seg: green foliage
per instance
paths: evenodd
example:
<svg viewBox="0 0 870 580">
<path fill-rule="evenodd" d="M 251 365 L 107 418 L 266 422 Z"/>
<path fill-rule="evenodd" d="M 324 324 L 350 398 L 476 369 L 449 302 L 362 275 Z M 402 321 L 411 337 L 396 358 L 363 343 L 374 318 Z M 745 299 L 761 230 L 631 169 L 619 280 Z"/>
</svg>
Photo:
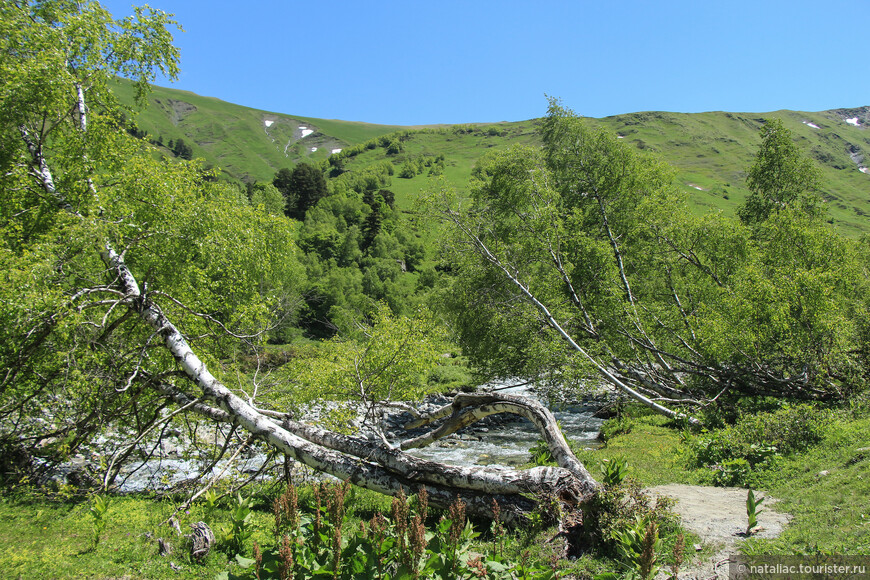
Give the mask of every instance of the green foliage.
<svg viewBox="0 0 870 580">
<path fill-rule="evenodd" d="M 458 391 L 475 387 L 475 378 L 472 372 L 468 367 L 466 361 L 462 358 L 442 358 L 437 366 L 434 367 L 427 377 L 428 382 L 443 391 Z"/>
<path fill-rule="evenodd" d="M 628 477 L 619 485 L 605 487 L 596 497 L 583 506 L 584 530 L 589 545 L 603 554 L 613 558 L 635 572 L 648 575 L 657 566 L 658 556 L 662 552 L 665 542 L 672 544 L 680 532 L 678 516 L 671 511 L 672 503 L 661 498 L 654 500 L 644 492 L 638 482 Z"/>
<path fill-rule="evenodd" d="M 250 197 L 251 206 L 272 215 L 285 215 L 287 201 L 277 187 L 272 184 L 266 184 L 258 183 L 253 185 Z"/>
<path fill-rule="evenodd" d="M 617 457 L 603 460 L 602 465 L 603 484 L 608 487 L 620 486 L 624 481 L 628 474 L 628 463 L 623 457 Z"/>
<path fill-rule="evenodd" d="M 599 439 L 605 442 L 619 435 L 630 433 L 633 427 L 635 422 L 633 418 L 623 414 L 616 417 L 610 418 L 604 421 L 599 432 Z"/>
<path fill-rule="evenodd" d="M 749 489 L 747 494 L 746 507 L 748 523 L 745 535 L 748 536 L 752 535 L 754 529 L 758 524 L 757 517 L 761 512 L 763 510 L 758 509 L 764 498 L 760 498 L 756 499 L 753 490 Z"/>
<path fill-rule="evenodd" d="M 748 173 L 747 184 L 751 193 L 737 213 L 745 224 L 753 225 L 766 221 L 772 214 L 786 208 L 795 208 L 805 213 L 818 214 L 821 198 L 816 191 L 820 183 L 818 170 L 811 160 L 802 156 L 793 141 L 791 133 L 778 118 L 767 121 L 760 131 L 762 142 L 754 163 Z"/>
<path fill-rule="evenodd" d="M 658 534 L 658 526 L 655 521 L 636 516 L 634 523 L 629 524 L 612 532 L 612 537 L 615 542 L 618 558 L 630 577 L 636 577 L 646 580 L 655 576 L 659 569 L 658 553 L 661 552 L 663 543 Z"/>
<path fill-rule="evenodd" d="M 205 509 L 204 519 L 208 524 L 212 524 L 214 515 L 218 507 L 218 501 L 220 497 L 217 491 L 212 487 L 207 490 L 202 496 Z"/>
<path fill-rule="evenodd" d="M 734 425 L 687 439 L 692 456 L 691 461 L 694 466 L 712 468 L 713 482 L 717 485 L 752 485 L 758 476 L 758 472 L 774 467 L 782 456 L 803 452 L 822 441 L 831 423 L 831 413 L 804 404 L 784 407 L 776 411 L 742 415 Z"/>
<path fill-rule="evenodd" d="M 839 412 L 820 443 L 804 451 L 783 458 L 774 469 L 759 474 L 758 487 L 767 490 L 767 497 L 780 499 L 777 503 L 769 508 L 791 514 L 793 519 L 777 539 L 762 539 L 755 536 L 746 542 L 746 554 L 812 554 L 821 551 L 837 553 L 866 553 L 870 545 L 870 481 L 867 477 L 867 471 L 870 466 L 870 454 L 867 450 L 867 432 L 870 420 L 865 410 L 857 414 L 847 411 Z"/>
<path fill-rule="evenodd" d="M 230 512 L 230 522 L 229 527 L 225 528 L 223 536 L 221 540 L 225 551 L 232 556 L 245 552 L 245 546 L 250 539 L 253 533 L 251 526 L 252 507 L 253 501 L 252 497 L 243 498 L 241 493 L 237 493 L 234 504 Z"/>
<path fill-rule="evenodd" d="M 193 157 L 193 150 L 191 146 L 185 143 L 185 141 L 180 137 L 174 144 L 172 150 L 176 157 L 187 160 L 191 160 Z"/>
<path fill-rule="evenodd" d="M 316 505 L 313 513 L 303 515 L 298 529 L 289 531 L 277 538 L 274 547 L 256 548 L 254 558 L 235 558 L 243 573 L 225 573 L 224 578 L 303 578 L 318 577 L 342 579 L 370 578 L 374 579 L 427 578 L 446 580 L 480 577 L 499 579 L 523 578 L 529 580 L 548 580 L 556 577 L 552 569 L 524 558 L 514 563 L 497 554 L 472 554 L 472 543 L 479 535 L 465 516 L 465 505 L 460 499 L 456 501 L 442 518 L 427 529 L 428 500 L 424 489 L 419 493 L 414 510 L 403 493 L 393 499 L 391 519 L 377 513 L 368 521 L 363 520 L 358 527 L 348 525 L 343 507 L 348 489 L 347 485 L 319 485 L 315 486 Z"/>
<path fill-rule="evenodd" d="M 151 349 L 156 337 L 131 315 L 127 298 L 120 296 L 101 256 L 107 245 L 125 253 L 126 266 L 139 278 L 145 299 L 159 305 L 188 337 L 217 375 L 230 372 L 241 341 L 223 330 L 250 336 L 248 348 L 267 336 L 258 332 L 295 314 L 294 299 L 304 276 L 296 254 L 293 225 L 282 216 L 268 215 L 251 206 L 238 188 L 211 180 L 214 175 L 194 162 L 162 158 L 151 145 L 128 134 L 120 119 L 129 111 L 118 104 L 111 91 L 117 75 L 136 79 L 143 98 L 156 73 L 176 74 L 178 52 L 171 44 L 171 21 L 166 14 L 148 8 L 136 9 L 133 17 L 114 21 L 97 3 L 48 2 L 1 5 L 0 69 L 5 85 L 0 97 L 0 168 L 0 265 L 6 274 L 0 280 L 0 362 L 6 370 L 0 389 L 0 441 L 28 441 L 16 477 L 31 476 L 75 454 L 104 428 L 139 435 L 160 420 L 165 401 L 149 387 L 150 380 L 175 384 L 178 378 L 164 374 L 177 363 L 165 349 Z"/>
<path fill-rule="evenodd" d="M 750 227 L 720 214 L 696 218 L 688 211 L 685 195 L 674 187 L 672 171 L 656 158 L 639 153 L 612 133 L 595 127 L 552 101 L 541 131 L 544 148 L 515 147 L 483 157 L 475 170 L 471 187 L 473 205 L 459 212 L 445 195 L 440 213 L 455 227 L 450 259 L 458 275 L 447 299 L 464 348 L 475 364 L 494 376 L 557 377 L 561 383 L 578 384 L 616 359 L 624 380 L 646 389 L 643 382 L 653 376 L 664 388 L 722 400 L 768 393 L 784 398 L 844 399 L 866 387 L 868 372 L 861 354 L 868 279 L 861 246 L 832 232 L 816 213 L 787 205 Z M 693 369 L 683 379 L 665 369 Z"/>
<path fill-rule="evenodd" d="M 327 195 L 328 191 L 325 178 L 318 168 L 307 163 L 300 163 L 287 175 L 284 170 L 277 172 L 272 184 L 285 196 L 285 210 L 288 216 L 298 220 L 304 220 L 307 211 L 316 205 L 319 200 Z"/>
<path fill-rule="evenodd" d="M 104 495 L 94 495 L 92 503 L 89 509 L 89 513 L 93 519 L 93 548 L 96 549 L 105 530 L 110 502 L 109 496 Z"/>
<path fill-rule="evenodd" d="M 396 315 L 410 315 L 418 305 L 426 302 L 434 284 L 421 284 L 421 268 L 430 267 L 434 249 L 428 235 L 429 225 L 407 219 L 395 206 L 395 197 L 391 191 L 383 189 L 385 173 L 364 171 L 346 173 L 330 181 L 331 194 L 307 212 L 299 237 L 299 244 L 304 253 L 310 284 L 307 290 L 306 310 L 299 323 L 309 336 L 328 338 L 337 332 L 353 326 L 353 321 L 361 316 L 373 316 L 380 302 L 385 302 Z"/>
<path fill-rule="evenodd" d="M 545 441 L 540 440 L 529 450 L 531 457 L 531 461 L 535 466 L 555 465 L 554 459 Z"/>
<path fill-rule="evenodd" d="M 196 563 L 190 558 L 182 540 L 164 523 L 176 511 L 174 502 L 136 494 L 112 496 L 104 530 L 97 545 L 93 544 L 94 518 L 90 512 L 91 503 L 78 495 L 72 498 L 46 497 L 41 491 L 20 489 L 17 493 L 5 493 L 0 501 L 0 567 L 6 575 L 17 578 L 67 578 L 86 575 L 107 578 L 123 576 L 154 579 L 172 579 L 180 576 L 211 578 L 229 565 L 223 553 L 215 551 L 201 563 Z M 167 539 L 174 549 L 171 558 L 157 557 L 156 537 Z M 198 509 L 194 507 L 191 514 L 175 514 L 183 528 L 200 519 Z M 219 508 L 215 516 L 221 520 L 225 513 Z M 169 566 L 170 561 L 181 569 L 180 573 Z"/>
<path fill-rule="evenodd" d="M 445 346 L 445 330 L 431 312 L 425 309 L 418 310 L 413 317 L 394 316 L 385 304 L 381 304 L 370 323 L 360 322 L 355 331 L 347 336 L 341 335 L 324 342 L 311 357 L 294 361 L 291 371 L 305 393 L 306 400 L 353 400 L 368 406 L 390 401 L 417 400 L 428 391 L 427 377 L 438 363 Z M 336 426 L 340 426 L 344 419 L 336 416 Z"/>
</svg>

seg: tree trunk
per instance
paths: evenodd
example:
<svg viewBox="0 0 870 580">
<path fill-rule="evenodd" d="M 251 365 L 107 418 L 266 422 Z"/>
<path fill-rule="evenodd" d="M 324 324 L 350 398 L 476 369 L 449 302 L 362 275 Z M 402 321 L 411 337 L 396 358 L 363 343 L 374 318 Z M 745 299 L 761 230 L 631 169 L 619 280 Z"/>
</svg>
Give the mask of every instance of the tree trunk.
<svg viewBox="0 0 870 580">
<path fill-rule="evenodd" d="M 383 444 L 338 434 L 292 421 L 286 416 L 275 417 L 276 413 L 264 414 L 235 394 L 216 378 L 157 304 L 141 291 L 139 284 L 120 254 L 106 241 L 100 256 L 114 278 L 111 285 L 123 295 L 114 305 L 125 305 L 160 337 L 184 374 L 203 394 L 202 400 L 194 399 L 173 385 L 152 381 L 135 373 L 128 381 L 140 380 L 162 395 L 212 420 L 230 423 L 244 429 L 278 451 L 314 469 L 366 488 L 390 495 L 426 487 L 432 504 L 447 507 L 458 498 L 465 501 L 469 514 L 493 517 L 493 501 L 498 501 L 503 520 L 522 521 L 542 497 L 556 497 L 574 507 L 597 492 L 599 485 L 572 453 L 558 429 L 552 414 L 539 404 L 516 397 L 459 395 L 446 423 L 412 445 L 393 448 Z M 402 450 L 409 447 L 419 447 L 488 415 L 501 412 L 516 413 L 533 420 L 560 466 L 521 470 L 450 466 L 413 457 Z M 22 125 L 21 136 L 33 158 L 34 172 L 43 190 L 71 215 L 83 219 L 56 188 L 54 178 L 41 149 Z M 79 92 L 79 131 L 86 132 L 86 121 L 83 95 Z M 438 418 L 428 417 L 426 425 Z M 88 186 L 96 191 L 89 179 Z"/>
<path fill-rule="evenodd" d="M 490 395 L 458 395 L 452 407 L 453 413 L 442 427 L 433 431 L 424 441 L 419 438 L 411 445 L 401 445 L 402 449 L 422 446 L 493 413 L 510 412 L 529 418 L 537 425 L 560 467 L 541 467 L 528 470 L 499 469 L 484 467 L 457 467 L 419 459 L 382 444 L 339 434 L 285 419 L 280 423 L 258 411 L 217 380 L 191 348 L 181 333 L 154 303 L 141 293 L 138 283 L 119 254 L 108 245 L 102 254 L 105 263 L 117 274 L 117 282 L 137 315 L 159 335 L 187 377 L 200 388 L 205 398 L 216 403 L 219 409 L 200 403 L 190 406 L 193 410 L 213 419 L 219 419 L 242 427 L 282 453 L 312 468 L 363 487 L 387 494 L 397 494 L 400 489 L 415 490 L 425 486 L 433 504 L 446 507 L 459 496 L 467 503 L 470 514 L 491 517 L 493 499 L 501 505 L 503 517 L 508 521 L 520 519 L 536 506 L 536 496 L 555 496 L 572 505 L 576 505 L 597 492 L 598 484 L 573 454 L 559 431 L 552 414 L 539 404 L 519 397 Z M 171 396 L 171 387 L 158 387 L 164 394 Z M 439 417 L 429 417 L 426 424 Z"/>
</svg>

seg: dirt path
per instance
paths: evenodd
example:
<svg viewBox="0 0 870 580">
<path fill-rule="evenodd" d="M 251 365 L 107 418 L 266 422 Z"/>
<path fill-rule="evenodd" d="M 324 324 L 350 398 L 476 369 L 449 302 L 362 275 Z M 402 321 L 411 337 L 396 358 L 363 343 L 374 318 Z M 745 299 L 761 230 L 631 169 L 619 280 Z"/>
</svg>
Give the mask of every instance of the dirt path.
<svg viewBox="0 0 870 580">
<path fill-rule="evenodd" d="M 676 499 L 675 511 L 681 515 L 685 527 L 700 536 L 703 542 L 714 547 L 715 554 L 681 571 L 679 579 L 708 579 L 728 577 L 727 557 L 737 552 L 736 544 L 743 539 L 747 524 L 746 504 L 747 490 L 740 488 L 722 488 L 676 484 L 670 484 L 647 489 L 652 494 L 658 496 L 668 496 Z M 792 516 L 771 510 L 770 505 L 776 502 L 775 498 L 767 497 L 761 507 L 762 513 L 758 516 L 759 526 L 754 536 L 764 538 L 771 538 L 779 535 Z M 765 496 L 764 492 L 756 492 L 756 498 Z"/>
</svg>

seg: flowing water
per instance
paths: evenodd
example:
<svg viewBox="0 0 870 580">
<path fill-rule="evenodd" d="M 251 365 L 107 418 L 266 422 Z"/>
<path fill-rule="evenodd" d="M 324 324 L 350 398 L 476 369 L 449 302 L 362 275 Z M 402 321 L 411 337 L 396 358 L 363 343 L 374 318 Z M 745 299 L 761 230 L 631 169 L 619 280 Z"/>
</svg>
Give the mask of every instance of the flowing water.
<svg viewBox="0 0 870 580">
<path fill-rule="evenodd" d="M 527 420 L 511 415 L 503 414 L 488 418 L 427 447 L 409 451 L 412 455 L 434 461 L 460 466 L 485 465 L 511 467 L 530 462 L 530 450 L 540 439 L 537 429 Z M 191 445 L 179 440 L 174 443 L 164 439 L 156 456 L 144 462 L 134 462 L 123 468 L 116 482 L 122 492 L 165 489 L 183 482 L 209 466 L 206 460 L 183 457 L 185 451 L 195 451 Z M 551 408 L 566 438 L 578 449 L 598 447 L 597 435 L 603 420 L 594 416 L 602 404 L 599 400 Z M 223 475 L 241 479 L 259 470 L 267 458 L 265 453 L 254 451 L 237 458 Z M 480 390 L 496 390 L 503 394 L 517 395 L 541 400 L 530 387 L 509 382 L 484 384 Z M 56 475 L 57 479 L 66 480 L 70 473 L 85 466 L 87 462 L 83 457 L 76 461 L 60 467 Z M 407 434 L 400 426 L 410 419 L 409 415 L 403 418 L 394 417 L 393 439 Z M 203 477 L 202 482 L 222 473 L 227 465 L 227 460 L 222 460 Z M 430 411 L 449 401 L 445 397 L 438 403 L 429 402 Z"/>
<path fill-rule="evenodd" d="M 530 450 L 540 439 L 537 429 L 530 421 L 522 419 L 505 423 L 501 426 L 472 429 L 472 433 L 438 441 L 425 448 L 413 450 L 409 453 L 418 457 L 454 465 L 490 465 L 515 466 L 530 462 Z M 580 449 L 599 447 L 597 438 L 603 419 L 593 416 L 600 408 L 600 403 L 589 402 L 551 407 L 566 439 Z M 491 383 L 485 388 L 496 389 L 502 394 L 518 395 L 540 400 L 528 386 L 512 386 L 508 383 Z"/>
</svg>

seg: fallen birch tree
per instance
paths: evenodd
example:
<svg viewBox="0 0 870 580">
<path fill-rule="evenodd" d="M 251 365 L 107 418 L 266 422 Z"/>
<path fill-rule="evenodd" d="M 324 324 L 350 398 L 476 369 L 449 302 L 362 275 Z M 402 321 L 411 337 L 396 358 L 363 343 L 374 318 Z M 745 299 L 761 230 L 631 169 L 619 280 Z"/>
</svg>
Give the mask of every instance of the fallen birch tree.
<svg viewBox="0 0 870 580">
<path fill-rule="evenodd" d="M 674 183 L 673 170 L 603 128 L 596 128 L 552 99 L 541 129 L 543 147 L 515 146 L 483 156 L 474 170 L 469 199 L 458 198 L 449 188 L 433 193 L 428 206 L 453 234 L 446 246 L 455 281 L 449 295 L 465 352 L 492 375 L 554 381 L 560 390 L 569 385 L 602 384 L 668 418 L 696 426 L 704 409 L 732 408 L 741 398 L 826 401 L 843 400 L 867 386 L 864 325 L 866 276 L 862 250 L 826 225 L 819 192 L 805 190 L 817 180 L 799 173 L 813 171 L 779 121 L 761 127 L 762 146 L 750 173 L 753 196 L 740 211 L 741 221 L 716 213 L 698 217 Z"/>
<path fill-rule="evenodd" d="M 102 479 L 103 488 L 111 488 L 120 462 L 130 459 L 141 440 L 179 413 L 194 413 L 203 419 L 241 429 L 282 455 L 329 475 L 384 494 L 413 493 L 425 486 L 432 504 L 447 506 L 460 497 L 471 514 L 492 517 L 494 500 L 506 520 L 522 520 L 543 497 L 556 497 L 573 508 L 597 492 L 597 482 L 571 452 L 551 413 L 538 403 L 514 397 L 458 395 L 452 406 L 418 422 L 432 427 L 427 435 L 399 445 L 340 434 L 294 420 L 293 409 L 274 409 L 255 388 L 227 387 L 223 357 L 241 343 L 255 341 L 258 327 L 281 305 L 280 293 L 293 277 L 293 240 L 283 217 L 271 218 L 231 204 L 233 189 L 205 182 L 197 165 L 156 160 L 152 149 L 127 134 L 109 86 L 116 73 L 136 77 L 142 92 L 157 69 L 173 77 L 178 57 L 166 27 L 172 22 L 160 11 L 139 10 L 134 18 L 116 21 L 94 4 L 77 9 L 48 3 L 42 8 L 4 4 L 3 77 L 13 89 L 3 94 L 5 170 L 3 181 L 4 286 L 4 375 L 0 384 L 0 444 L 8 451 L 42 459 L 30 467 L 42 473 L 109 428 L 136 434 L 115 456 Z M 415 458 L 404 450 L 424 445 L 492 413 L 514 413 L 530 419 L 539 429 L 559 466 L 522 470 L 451 466 Z M 4 478 L 14 478 L 16 466 L 6 463 Z M 229 331 L 243 325 L 249 333 Z"/>
</svg>

